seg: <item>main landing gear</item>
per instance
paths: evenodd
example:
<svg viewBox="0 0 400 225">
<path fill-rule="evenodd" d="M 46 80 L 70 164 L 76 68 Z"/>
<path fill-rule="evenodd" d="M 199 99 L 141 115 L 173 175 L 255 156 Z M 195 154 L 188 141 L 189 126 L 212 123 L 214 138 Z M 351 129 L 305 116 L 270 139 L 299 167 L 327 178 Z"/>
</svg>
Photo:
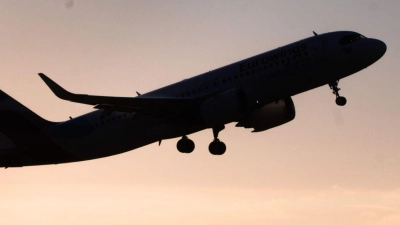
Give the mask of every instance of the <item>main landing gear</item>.
<svg viewBox="0 0 400 225">
<path fill-rule="evenodd" d="M 179 152 L 184 153 L 190 153 L 194 151 L 195 145 L 193 141 L 186 136 L 183 136 L 182 139 L 179 140 L 177 144 L 177 148 Z"/>
<path fill-rule="evenodd" d="M 335 80 L 334 82 L 329 83 L 330 90 L 331 88 L 333 92 L 332 93 L 336 95 L 336 99 L 335 101 L 338 106 L 342 106 L 346 105 L 347 101 L 345 97 L 340 96 L 339 93 L 340 88 L 338 88 L 338 86 L 339 80 Z"/>
<path fill-rule="evenodd" d="M 214 141 L 210 143 L 209 148 L 209 152 L 213 155 L 223 155 L 226 151 L 226 145 L 218 139 L 218 135 L 220 131 L 221 131 L 226 127 L 223 125 L 221 126 L 212 128 L 214 137 Z M 179 140 L 177 144 L 177 148 L 179 152 L 184 153 L 190 153 L 194 151 L 195 145 L 193 141 L 186 136 L 184 136 Z"/>
<path fill-rule="evenodd" d="M 218 139 L 218 135 L 220 131 L 221 131 L 226 127 L 223 125 L 219 127 L 212 128 L 213 132 L 214 138 L 213 142 L 210 143 L 209 148 L 209 152 L 214 155 L 223 155 L 226 151 L 226 145 Z"/>
</svg>

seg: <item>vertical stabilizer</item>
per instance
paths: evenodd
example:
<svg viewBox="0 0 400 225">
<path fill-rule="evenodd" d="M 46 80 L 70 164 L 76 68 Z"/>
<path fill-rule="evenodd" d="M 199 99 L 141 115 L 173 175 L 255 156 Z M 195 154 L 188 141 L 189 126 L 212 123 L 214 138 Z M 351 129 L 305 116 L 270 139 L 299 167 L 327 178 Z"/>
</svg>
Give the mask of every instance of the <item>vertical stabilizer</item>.
<svg viewBox="0 0 400 225">
<path fill-rule="evenodd" d="M 50 122 L 44 119 L 39 116 L 5 93 L 0 90 L 0 167 L 14 167 L 34 165 L 53 164 L 76 161 L 76 158 L 63 149 L 57 144 L 53 142 L 50 128 L 59 123 Z"/>
<path fill-rule="evenodd" d="M 39 116 L 23 105 L 1 90 L 0 91 L 0 127 L 6 123 L 11 123 L 17 121 L 11 121 L 14 119 L 21 118 L 21 117 L 30 122 L 30 123 L 44 132 L 47 132 L 49 128 L 53 126 L 58 123 L 51 122 L 44 119 Z"/>
</svg>

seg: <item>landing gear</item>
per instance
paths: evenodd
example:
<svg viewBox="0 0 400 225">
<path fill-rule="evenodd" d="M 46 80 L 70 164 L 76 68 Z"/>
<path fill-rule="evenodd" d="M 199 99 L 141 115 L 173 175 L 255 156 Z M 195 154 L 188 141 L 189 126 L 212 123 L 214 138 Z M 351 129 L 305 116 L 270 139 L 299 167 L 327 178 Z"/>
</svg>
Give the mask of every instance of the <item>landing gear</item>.
<svg viewBox="0 0 400 225">
<path fill-rule="evenodd" d="M 226 127 L 223 125 L 220 126 L 212 128 L 213 132 L 214 138 L 213 142 L 210 143 L 209 148 L 209 152 L 213 155 L 223 155 L 226 151 L 226 145 L 218 139 L 218 135 L 220 131 L 221 131 Z M 183 136 L 177 143 L 177 148 L 179 152 L 184 153 L 190 153 L 194 151 L 195 145 L 193 141 L 186 136 Z"/>
<path fill-rule="evenodd" d="M 331 88 L 333 92 L 332 93 L 336 95 L 336 99 L 335 101 L 338 106 L 342 106 L 346 105 L 347 101 L 345 97 L 340 96 L 339 93 L 340 88 L 338 88 L 338 86 L 339 80 L 335 80 L 334 82 L 329 83 L 330 90 Z"/>
<path fill-rule="evenodd" d="M 214 141 L 210 143 L 209 148 L 209 152 L 213 155 L 223 155 L 226 151 L 226 145 L 218 139 L 215 139 Z"/>
<path fill-rule="evenodd" d="M 184 153 L 190 153 L 194 151 L 195 145 L 193 141 L 186 136 L 183 136 L 182 139 L 179 140 L 177 144 L 177 148 L 179 152 Z"/>
<path fill-rule="evenodd" d="M 210 143 L 209 148 L 209 152 L 214 155 L 223 155 L 226 151 L 226 145 L 218 139 L 218 135 L 220 131 L 221 131 L 225 128 L 223 124 L 222 126 L 213 128 L 214 141 Z"/>
<path fill-rule="evenodd" d="M 337 97 L 335 101 L 337 105 L 342 106 L 346 105 L 347 101 L 345 97 L 340 96 L 338 97 Z"/>
</svg>

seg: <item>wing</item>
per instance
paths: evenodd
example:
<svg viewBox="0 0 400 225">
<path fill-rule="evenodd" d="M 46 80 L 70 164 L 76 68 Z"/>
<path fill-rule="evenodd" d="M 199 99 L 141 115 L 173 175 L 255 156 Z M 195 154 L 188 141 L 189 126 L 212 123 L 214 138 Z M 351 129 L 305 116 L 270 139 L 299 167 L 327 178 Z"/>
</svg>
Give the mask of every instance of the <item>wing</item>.
<svg viewBox="0 0 400 225">
<path fill-rule="evenodd" d="M 39 75 L 56 96 L 62 99 L 67 100 L 73 102 L 91 105 L 95 105 L 95 108 L 129 112 L 151 109 L 156 110 L 163 110 L 181 107 L 196 102 L 197 98 L 187 98 L 155 97 L 147 97 L 143 96 L 133 97 L 120 97 L 98 96 L 83 94 L 75 94 L 67 91 L 60 86 L 41 72 Z"/>
<path fill-rule="evenodd" d="M 2 150 L 11 149 L 16 148 L 16 147 L 12 141 L 6 136 L 2 133 L 0 131 L 0 156 L 2 151 Z"/>
</svg>

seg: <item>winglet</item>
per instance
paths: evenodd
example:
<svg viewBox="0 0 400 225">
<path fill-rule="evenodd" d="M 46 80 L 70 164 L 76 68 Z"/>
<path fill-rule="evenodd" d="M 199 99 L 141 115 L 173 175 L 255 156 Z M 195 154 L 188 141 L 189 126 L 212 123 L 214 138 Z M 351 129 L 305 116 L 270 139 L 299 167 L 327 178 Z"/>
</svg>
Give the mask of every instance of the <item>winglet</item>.
<svg viewBox="0 0 400 225">
<path fill-rule="evenodd" d="M 40 73 L 38 74 L 46 84 L 52 91 L 56 96 L 62 99 L 67 100 L 72 100 L 70 99 L 75 95 L 67 91 L 60 86 L 52 80 L 45 75 L 46 74 Z"/>
</svg>

